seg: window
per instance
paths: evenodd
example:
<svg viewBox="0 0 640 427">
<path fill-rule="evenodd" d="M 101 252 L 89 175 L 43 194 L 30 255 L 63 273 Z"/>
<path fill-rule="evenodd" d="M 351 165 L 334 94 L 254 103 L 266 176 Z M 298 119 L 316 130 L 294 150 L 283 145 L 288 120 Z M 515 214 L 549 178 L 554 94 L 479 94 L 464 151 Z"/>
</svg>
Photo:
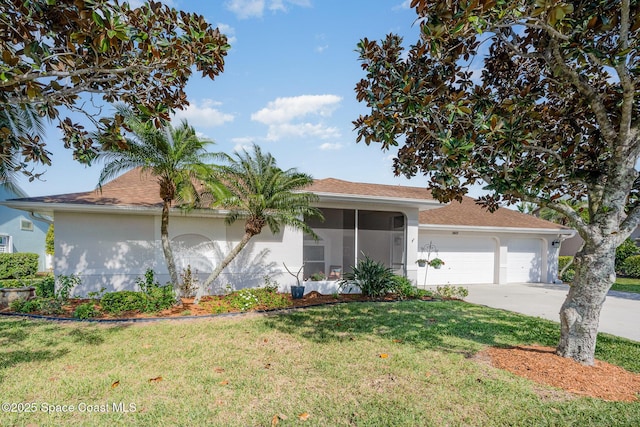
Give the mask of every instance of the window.
<svg viewBox="0 0 640 427">
<path fill-rule="evenodd" d="M 33 231 L 33 224 L 31 221 L 23 219 L 21 219 L 21 230 L 26 231 Z"/>
</svg>

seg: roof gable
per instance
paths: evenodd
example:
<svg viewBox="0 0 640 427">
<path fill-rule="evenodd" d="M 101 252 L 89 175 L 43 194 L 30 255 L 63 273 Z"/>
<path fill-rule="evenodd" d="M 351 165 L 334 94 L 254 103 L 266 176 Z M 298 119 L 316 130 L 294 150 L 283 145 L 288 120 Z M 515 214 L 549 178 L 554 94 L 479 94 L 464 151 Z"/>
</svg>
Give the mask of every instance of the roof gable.
<svg viewBox="0 0 640 427">
<path fill-rule="evenodd" d="M 142 172 L 141 168 L 137 168 L 123 174 L 102 186 L 102 189 L 86 192 L 28 198 L 20 199 L 20 201 L 49 203 L 70 204 L 98 205 L 111 206 L 125 206 L 158 207 L 162 205 L 162 201 L 159 194 L 159 184 L 150 174 Z"/>
<path fill-rule="evenodd" d="M 421 225 L 465 226 L 476 227 L 530 228 L 537 229 L 549 229 L 568 230 L 568 228 L 536 217 L 513 210 L 505 208 L 500 208 L 496 211 L 492 213 L 476 203 L 474 199 L 469 197 L 463 197 L 462 203 L 454 201 L 440 208 L 420 212 L 419 221 Z"/>
<path fill-rule="evenodd" d="M 422 187 L 414 187 L 395 185 L 374 184 L 345 181 L 333 178 L 318 179 L 310 186 L 305 190 L 315 193 L 341 194 L 345 195 L 364 196 L 384 197 L 404 199 L 427 200 L 434 200 L 430 191 Z"/>
</svg>

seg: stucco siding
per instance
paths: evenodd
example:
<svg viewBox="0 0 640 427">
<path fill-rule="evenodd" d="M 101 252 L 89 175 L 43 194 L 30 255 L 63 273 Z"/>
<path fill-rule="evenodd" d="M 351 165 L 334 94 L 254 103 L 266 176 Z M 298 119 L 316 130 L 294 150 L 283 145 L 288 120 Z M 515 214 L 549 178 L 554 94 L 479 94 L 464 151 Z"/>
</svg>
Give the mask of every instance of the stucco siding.
<svg viewBox="0 0 640 427">
<path fill-rule="evenodd" d="M 161 246 L 160 217 L 156 215 L 96 214 L 56 212 L 56 252 L 54 266 L 56 275 L 80 275 L 83 284 L 74 290 L 75 294 L 82 295 L 105 288 L 109 291 L 134 290 L 136 279 L 142 277 L 147 269 L 153 269 L 159 282 L 163 284 L 170 281 Z M 290 268 L 297 271 L 302 262 L 302 234 L 298 231 L 286 229 L 275 235 L 268 230 L 255 237 L 232 263 L 227 267 L 209 290 L 215 293 L 223 292 L 228 285 L 234 289 L 264 285 L 265 275 L 278 282 L 284 291 L 296 280 L 285 272 L 283 262 Z M 242 222 L 227 227 L 222 218 L 206 218 L 175 215 L 170 218 L 170 237 L 179 275 L 189 265 L 202 283 L 241 237 L 243 229 Z"/>
</svg>

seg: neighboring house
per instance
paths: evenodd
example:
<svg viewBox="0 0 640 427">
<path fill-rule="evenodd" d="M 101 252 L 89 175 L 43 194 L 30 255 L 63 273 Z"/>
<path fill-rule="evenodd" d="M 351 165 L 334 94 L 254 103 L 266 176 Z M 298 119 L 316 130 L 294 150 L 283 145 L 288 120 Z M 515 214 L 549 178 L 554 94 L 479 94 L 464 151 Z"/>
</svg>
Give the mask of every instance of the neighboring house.
<svg viewBox="0 0 640 427">
<path fill-rule="evenodd" d="M 440 204 L 425 188 L 347 182 L 335 179 L 316 180 L 307 190 L 319 195 L 318 207 L 324 212 L 325 221 L 310 220 L 309 224 L 320 238 L 315 240 L 299 231 L 286 228 L 275 236 L 267 229 L 252 241 L 216 282 L 214 292 L 229 286 L 237 288 L 263 285 L 265 274 L 279 282 L 283 291 L 296 282 L 283 266 L 295 272 L 304 264 L 304 278 L 320 272 L 334 279 L 354 265 L 364 253 L 392 268 L 396 273 L 405 275 L 419 285 L 532 282 L 554 282 L 557 276 L 557 258 L 560 240 L 575 233 L 568 228 L 507 209 L 501 209 L 492 214 L 482 209 L 467 197 L 463 203 Z M 95 191 L 44 197 L 24 198 L 3 202 L 7 206 L 54 216 L 56 225 L 55 274 L 79 274 L 84 281 L 80 293 L 98 290 L 103 286 L 110 290 L 131 289 L 136 278 L 142 276 L 147 268 L 155 269 L 161 282 L 169 280 L 160 244 L 160 222 L 161 206 L 156 180 L 134 169 L 104 185 L 101 192 Z M 228 227 L 223 220 L 225 212 L 203 209 L 186 213 L 173 209 L 170 225 L 170 233 L 179 269 L 189 266 L 203 279 L 242 236 L 244 224 L 242 220 Z M 324 293 L 336 292 L 337 281 L 306 282 L 306 291 L 317 290 Z M 417 266 L 416 259 L 437 256 L 446 262 L 440 270 Z"/>
<path fill-rule="evenodd" d="M 574 236 L 567 239 L 562 242 L 559 256 L 574 256 L 581 248 L 584 242 L 584 241 L 579 234 L 575 234 Z M 634 232 L 630 235 L 630 239 L 634 241 L 636 245 L 640 246 L 640 226 L 634 230 Z"/>
<path fill-rule="evenodd" d="M 5 206 L 0 206 L 0 252 L 5 253 L 11 253 L 22 252 L 35 253 L 39 255 L 39 271 L 47 271 L 45 249 L 45 239 L 50 221 L 48 218 L 44 218 L 38 217 L 22 210 L 13 209 Z M 15 191 L 12 191 L 0 184 L 0 200 L 4 200 L 13 199 L 17 197 L 28 197 L 18 186 Z"/>
</svg>

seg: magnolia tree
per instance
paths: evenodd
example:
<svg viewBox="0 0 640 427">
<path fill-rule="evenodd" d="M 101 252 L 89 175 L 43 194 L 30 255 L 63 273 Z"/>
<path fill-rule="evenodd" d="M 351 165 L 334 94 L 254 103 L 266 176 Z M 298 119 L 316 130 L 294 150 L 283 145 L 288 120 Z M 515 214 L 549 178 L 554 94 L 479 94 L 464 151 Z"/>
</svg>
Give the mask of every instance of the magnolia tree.
<svg viewBox="0 0 640 427">
<path fill-rule="evenodd" d="M 364 39 L 357 45 L 366 77 L 356 85 L 357 99 L 367 104 L 371 111 L 354 122 L 359 142 L 380 143 L 383 150 L 400 145 L 394 164 L 396 174 L 410 177 L 424 173 L 435 197 L 444 202 L 459 200 L 473 184 L 484 184 L 488 194 L 477 201 L 492 211 L 501 203 L 529 202 L 558 211 L 568 217 L 586 243 L 575 259 L 576 276 L 560 312 L 561 335 L 557 353 L 588 365 L 593 364 L 600 312 L 607 293 L 615 279 L 615 250 L 630 234 L 640 221 L 638 162 L 640 151 L 639 112 L 640 69 L 638 45 L 640 22 L 639 0 L 608 0 L 563 2 L 554 0 L 441 0 L 437 1 L 413 0 L 420 32 L 419 40 L 405 50 L 400 37 L 392 34 L 380 42 Z M 588 215 L 579 215 L 566 200 L 586 201 Z"/>
<path fill-rule="evenodd" d="M 30 105 L 41 115 L 56 121 L 64 136 L 64 146 L 73 149 L 74 158 L 83 163 L 91 163 L 100 147 L 94 135 L 111 136 L 102 140 L 125 147 L 126 142 L 119 131 L 123 118 L 117 114 L 109 119 L 101 116 L 102 111 L 91 107 L 92 96 L 97 95 L 108 103 L 119 101 L 128 105 L 141 115 L 154 119 L 157 125 L 168 118 L 172 109 L 184 107 L 187 103 L 184 87 L 193 70 L 212 79 L 223 71 L 225 54 L 229 48 L 226 37 L 199 15 L 175 10 L 161 3 L 152 1 L 138 8 L 131 8 L 128 3 L 81 0 L 4 0 L 0 5 L 0 111 Z M 3 126 L 0 133 L 0 151 L 20 149 L 25 161 L 50 164 L 50 154 L 41 138 L 35 134 L 21 135 L 17 141 Z M 89 132 L 66 116 L 66 112 L 81 112 L 92 121 L 98 133 Z"/>
</svg>

